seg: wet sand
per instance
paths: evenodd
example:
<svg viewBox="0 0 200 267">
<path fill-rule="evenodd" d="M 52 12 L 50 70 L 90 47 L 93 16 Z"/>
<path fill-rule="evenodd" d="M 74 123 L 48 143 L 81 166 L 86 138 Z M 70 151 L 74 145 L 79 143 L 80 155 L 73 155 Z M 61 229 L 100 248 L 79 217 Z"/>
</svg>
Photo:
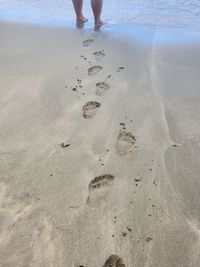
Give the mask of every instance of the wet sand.
<svg viewBox="0 0 200 267">
<path fill-rule="evenodd" d="M 146 40 L 142 34 L 142 30 L 136 27 L 130 32 L 123 33 L 119 30 L 96 32 L 89 30 L 81 31 L 70 29 L 28 25 L 16 23 L 0 22 L 0 217 L 0 266 L 11 266 L 106 267 L 110 266 L 117 267 L 198 267 L 200 260 L 200 175 L 200 38 L 200 34 L 193 39 L 181 40 L 182 36 L 190 36 L 191 33 L 165 28 L 148 28 L 144 30 Z"/>
</svg>

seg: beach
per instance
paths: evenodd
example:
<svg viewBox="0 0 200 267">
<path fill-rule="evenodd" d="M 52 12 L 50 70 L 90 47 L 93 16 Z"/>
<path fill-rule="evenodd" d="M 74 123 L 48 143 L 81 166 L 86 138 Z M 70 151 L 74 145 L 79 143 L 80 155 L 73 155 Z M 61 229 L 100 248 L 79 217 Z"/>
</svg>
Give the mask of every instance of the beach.
<svg viewBox="0 0 200 267">
<path fill-rule="evenodd" d="M 65 27 L 42 25 L 35 25 L 10 21 L 0 21 L 0 202 L 0 267 L 39 267 L 147 267 L 199 267 L 200 258 L 200 132 L 200 32 L 196 30 L 188 30 L 163 27 L 129 26 L 106 26 L 105 30 L 94 32 L 91 27 L 84 30 Z"/>
</svg>

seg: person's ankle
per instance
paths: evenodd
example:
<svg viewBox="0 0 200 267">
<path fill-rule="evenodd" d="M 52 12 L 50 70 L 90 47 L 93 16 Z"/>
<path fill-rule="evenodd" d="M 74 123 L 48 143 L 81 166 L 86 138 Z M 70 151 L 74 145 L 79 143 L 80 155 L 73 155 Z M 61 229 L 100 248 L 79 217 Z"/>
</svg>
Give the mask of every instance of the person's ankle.
<svg viewBox="0 0 200 267">
<path fill-rule="evenodd" d="M 99 18 L 95 18 L 94 20 L 94 24 L 97 25 L 101 24 L 101 19 Z"/>
</svg>

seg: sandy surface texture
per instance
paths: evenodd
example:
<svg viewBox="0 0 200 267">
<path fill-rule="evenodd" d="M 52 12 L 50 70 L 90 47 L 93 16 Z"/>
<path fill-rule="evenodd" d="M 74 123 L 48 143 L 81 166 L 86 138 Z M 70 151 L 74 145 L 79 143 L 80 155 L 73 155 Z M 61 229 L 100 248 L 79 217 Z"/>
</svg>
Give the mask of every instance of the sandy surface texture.
<svg viewBox="0 0 200 267">
<path fill-rule="evenodd" d="M 177 42 L 177 34 L 160 29 L 147 30 L 147 40 L 138 37 L 136 28 L 135 35 L 107 31 L 101 32 L 84 31 L 0 22 L 0 29 L 0 266 L 5 267 L 161 267 L 199 267 L 200 261 L 200 76 L 200 41 Z M 176 41 L 164 42 L 168 37 Z"/>
</svg>

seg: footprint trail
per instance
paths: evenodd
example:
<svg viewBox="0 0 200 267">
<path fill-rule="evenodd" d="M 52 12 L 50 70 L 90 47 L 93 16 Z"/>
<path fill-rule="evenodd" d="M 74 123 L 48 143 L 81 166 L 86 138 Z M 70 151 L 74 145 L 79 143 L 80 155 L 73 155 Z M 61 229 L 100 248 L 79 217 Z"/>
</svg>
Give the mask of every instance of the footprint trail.
<svg viewBox="0 0 200 267">
<path fill-rule="evenodd" d="M 117 153 L 121 156 L 126 155 L 129 151 L 130 153 L 131 148 L 132 148 L 136 141 L 136 137 L 132 135 L 132 133 L 130 132 L 122 131 L 118 136 L 116 144 L 116 149 Z"/>
<path fill-rule="evenodd" d="M 95 75 L 103 69 L 102 67 L 97 65 L 98 66 L 94 66 L 88 69 L 88 75 L 90 76 L 94 76 Z"/>
<path fill-rule="evenodd" d="M 96 84 L 96 95 L 101 96 L 103 96 L 106 92 L 107 91 L 111 88 L 110 87 L 108 83 L 104 82 L 100 82 Z"/>
<path fill-rule="evenodd" d="M 95 177 L 90 183 L 89 186 L 89 195 L 87 201 L 88 206 L 94 207 L 98 207 L 101 203 L 101 202 L 105 201 L 110 188 L 112 187 L 115 178 L 113 175 L 109 174 L 105 174 L 103 175 Z"/>
<path fill-rule="evenodd" d="M 94 41 L 94 39 L 88 39 L 82 42 L 83 47 L 87 47 L 91 45 Z"/>
<path fill-rule="evenodd" d="M 96 115 L 97 111 L 101 106 L 102 105 L 98 102 L 94 101 L 91 101 L 87 102 L 82 108 L 82 112 L 83 110 L 82 116 L 86 119 L 90 119 L 94 117 Z"/>
<path fill-rule="evenodd" d="M 121 258 L 117 255 L 111 255 L 106 261 L 104 265 L 102 266 L 105 267 L 126 267 L 124 263 L 123 264 L 123 259 Z"/>
</svg>

